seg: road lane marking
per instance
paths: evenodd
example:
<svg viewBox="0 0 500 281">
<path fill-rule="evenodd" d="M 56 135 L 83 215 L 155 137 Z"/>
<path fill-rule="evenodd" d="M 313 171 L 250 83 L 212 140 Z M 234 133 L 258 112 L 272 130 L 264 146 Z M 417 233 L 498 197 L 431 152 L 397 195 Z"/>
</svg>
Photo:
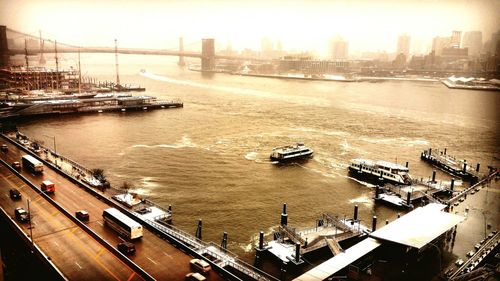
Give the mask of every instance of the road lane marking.
<svg viewBox="0 0 500 281">
<path fill-rule="evenodd" d="M 60 246 L 55 240 L 54 243 L 57 247 L 61 247 Z"/>
<path fill-rule="evenodd" d="M 96 255 L 96 259 L 97 258 L 104 252 L 104 248 L 102 246 Z"/>
<path fill-rule="evenodd" d="M 103 223 L 99 221 L 96 222 L 101 225 L 102 227 L 103 225 Z"/>
<path fill-rule="evenodd" d="M 159 264 L 150 258 L 148 257 L 146 258 L 156 265 L 157 265 Z"/>
<path fill-rule="evenodd" d="M 81 265 L 80 265 L 76 262 L 74 263 L 81 269 L 83 269 Z"/>
<path fill-rule="evenodd" d="M 131 279 L 135 276 L 135 272 L 132 272 L 132 273 L 128 279 L 126 280 L 128 281 L 133 280 Z"/>
<path fill-rule="evenodd" d="M 165 255 L 171 259 L 173 259 L 173 257 L 167 253 L 165 252 L 163 252 L 164 254 Z"/>
</svg>

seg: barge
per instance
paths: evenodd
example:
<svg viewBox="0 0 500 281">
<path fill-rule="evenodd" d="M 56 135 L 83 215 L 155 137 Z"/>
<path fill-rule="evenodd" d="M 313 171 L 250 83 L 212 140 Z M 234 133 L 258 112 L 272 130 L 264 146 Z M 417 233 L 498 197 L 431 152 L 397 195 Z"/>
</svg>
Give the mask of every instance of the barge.
<svg viewBox="0 0 500 281">
<path fill-rule="evenodd" d="M 469 181 L 473 184 L 477 182 L 480 164 L 478 163 L 475 170 L 470 167 L 466 160 L 459 160 L 454 157 L 447 154 L 446 147 L 443 152 L 436 149 L 429 148 L 428 150 L 424 150 L 421 154 L 421 160 L 429 163 L 454 176 L 460 177 L 464 180 Z"/>
</svg>

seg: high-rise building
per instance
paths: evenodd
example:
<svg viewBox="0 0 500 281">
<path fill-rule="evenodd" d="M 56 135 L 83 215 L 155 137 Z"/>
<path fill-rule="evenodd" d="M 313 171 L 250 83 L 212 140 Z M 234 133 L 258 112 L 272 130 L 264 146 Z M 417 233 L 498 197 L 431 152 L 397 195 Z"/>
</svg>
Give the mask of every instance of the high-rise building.
<svg viewBox="0 0 500 281">
<path fill-rule="evenodd" d="M 450 46 L 451 38 L 452 37 L 438 37 L 440 36 L 433 38 L 432 49 L 434 52 L 436 56 L 440 56 L 442 54 L 442 50 L 447 47 Z"/>
<path fill-rule="evenodd" d="M 480 31 L 470 31 L 464 33 L 463 39 L 461 47 L 464 48 L 468 48 L 468 52 L 469 56 L 478 56 L 481 54 L 482 44 L 482 32 Z"/>
<path fill-rule="evenodd" d="M 346 60 L 348 57 L 348 42 L 339 37 L 338 37 L 331 39 L 331 47 L 332 57 L 333 59 L 337 59 Z"/>
<path fill-rule="evenodd" d="M 403 34 L 398 37 L 397 48 L 396 52 L 398 54 L 396 55 L 403 54 L 404 54 L 407 59 L 409 57 L 410 45 L 410 36 L 405 34 Z"/>
<path fill-rule="evenodd" d="M 451 39 L 450 46 L 447 47 L 456 48 L 460 48 L 461 44 L 461 36 L 462 32 L 460 31 L 452 31 L 452 35 Z"/>
</svg>

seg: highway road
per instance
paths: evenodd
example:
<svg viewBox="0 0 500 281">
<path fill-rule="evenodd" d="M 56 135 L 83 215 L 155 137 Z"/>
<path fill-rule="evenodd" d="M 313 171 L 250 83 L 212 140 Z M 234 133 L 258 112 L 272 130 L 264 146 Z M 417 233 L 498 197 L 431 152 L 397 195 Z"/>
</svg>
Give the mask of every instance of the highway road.
<svg viewBox="0 0 500 281">
<path fill-rule="evenodd" d="M 30 206 L 32 221 L 32 231 L 35 242 L 68 279 L 73 280 L 143 280 L 135 272 L 109 251 L 43 198 L 34 191 L 3 165 L 0 165 L 0 206 L 14 219 L 14 208 L 19 207 L 27 208 L 27 198 L 31 199 Z M 16 188 L 21 192 L 22 196 L 21 200 L 13 201 L 9 195 L 10 188 Z M 29 223 L 18 223 L 25 233 L 29 234 Z"/>
<path fill-rule="evenodd" d="M 36 175 L 27 170 L 22 169 L 21 173 L 38 187 L 43 180 L 49 180 L 56 184 L 56 190 L 54 194 L 50 195 L 52 199 L 72 214 L 81 209 L 87 210 L 91 218 L 86 225 L 111 245 L 116 245 L 123 240 L 115 231 L 103 224 L 102 214 L 103 210 L 111 207 L 83 189 L 75 185 L 66 178 L 45 165 L 43 174 Z M 148 230 L 144 228 L 144 236 L 140 240 L 133 242 L 136 247 L 136 254 L 128 257 L 147 272 L 154 278 L 158 280 L 184 280 L 185 275 L 192 271 L 188 262 L 193 258 Z M 0 158 L 4 159 L 7 163 L 11 163 L 15 161 L 20 161 L 22 155 L 27 154 L 15 146 L 3 140 L 0 140 L 1 144 L 6 143 L 8 147 L 8 152 L 0 152 Z M 206 276 L 208 280 L 223 280 L 220 276 L 213 271 Z M 45 201 L 41 197 L 35 201 Z M 6 174 L 2 171 L 2 175 Z M 53 213 L 46 213 L 50 215 Z"/>
</svg>

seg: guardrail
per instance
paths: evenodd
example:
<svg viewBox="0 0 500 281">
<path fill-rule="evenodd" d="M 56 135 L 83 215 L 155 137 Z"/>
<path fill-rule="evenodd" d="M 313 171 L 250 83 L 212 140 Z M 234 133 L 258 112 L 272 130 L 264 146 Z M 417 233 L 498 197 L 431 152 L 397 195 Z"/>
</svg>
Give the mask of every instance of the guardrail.
<svg viewBox="0 0 500 281">
<path fill-rule="evenodd" d="M 143 278 L 146 280 L 156 280 L 140 267 L 129 259 L 110 244 L 103 239 L 96 233 L 61 206 L 56 202 L 49 196 L 43 192 L 35 185 L 24 176 L 18 172 L 2 159 L 0 159 L 0 162 L 7 167 L 23 181 L 35 191 L 38 195 L 42 197 L 73 222 L 91 236 L 102 245 L 116 256 L 123 262 L 136 272 Z"/>
</svg>

